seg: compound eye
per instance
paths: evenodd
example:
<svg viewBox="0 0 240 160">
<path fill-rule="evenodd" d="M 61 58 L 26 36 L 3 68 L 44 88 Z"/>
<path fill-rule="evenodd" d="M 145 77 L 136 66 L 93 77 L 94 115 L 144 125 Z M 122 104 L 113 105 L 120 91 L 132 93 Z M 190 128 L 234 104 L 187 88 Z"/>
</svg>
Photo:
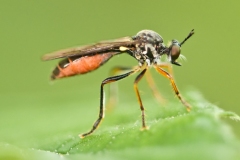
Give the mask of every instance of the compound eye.
<svg viewBox="0 0 240 160">
<path fill-rule="evenodd" d="M 177 60 L 180 55 L 181 49 L 179 45 L 175 44 L 173 44 L 170 51 L 171 59 L 173 61 Z"/>
<path fill-rule="evenodd" d="M 170 53 L 169 54 L 171 63 L 179 66 L 181 65 L 177 62 L 176 61 L 180 55 L 181 51 L 181 47 L 178 41 L 176 40 L 172 40 L 172 43 L 170 47 L 169 46 L 170 51 L 169 49 Z"/>
</svg>

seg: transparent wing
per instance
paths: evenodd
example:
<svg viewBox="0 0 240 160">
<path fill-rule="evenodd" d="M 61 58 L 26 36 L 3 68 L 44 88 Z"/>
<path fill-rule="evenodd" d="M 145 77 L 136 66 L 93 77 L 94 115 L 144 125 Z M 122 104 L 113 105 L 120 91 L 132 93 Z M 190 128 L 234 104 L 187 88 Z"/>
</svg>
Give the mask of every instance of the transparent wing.
<svg viewBox="0 0 240 160">
<path fill-rule="evenodd" d="M 95 54 L 101 52 L 115 50 L 122 46 L 127 47 L 131 46 L 137 42 L 130 37 L 122 37 L 124 38 L 114 39 L 116 40 L 103 41 L 95 44 L 83 46 L 72 48 L 61 50 L 51 53 L 47 54 L 42 57 L 42 60 L 49 60 L 66 57 L 79 56 L 83 56 L 91 54 Z"/>
</svg>

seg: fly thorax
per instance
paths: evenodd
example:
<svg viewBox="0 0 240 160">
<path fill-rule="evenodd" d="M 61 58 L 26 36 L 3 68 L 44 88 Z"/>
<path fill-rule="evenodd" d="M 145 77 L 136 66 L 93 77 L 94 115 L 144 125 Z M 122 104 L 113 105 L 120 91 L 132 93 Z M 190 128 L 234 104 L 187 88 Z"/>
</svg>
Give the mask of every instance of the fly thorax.
<svg viewBox="0 0 240 160">
<path fill-rule="evenodd" d="M 157 33 L 151 30 L 143 30 L 139 32 L 138 32 L 136 36 L 133 37 L 134 40 L 138 40 L 140 42 L 135 45 L 136 49 L 134 52 L 134 56 L 139 62 L 139 64 L 142 64 L 147 63 L 149 66 L 153 64 L 153 63 L 157 63 L 159 60 L 162 49 L 163 45 L 164 46 L 162 37 Z"/>
<path fill-rule="evenodd" d="M 159 55 L 160 56 L 157 52 L 157 50 L 156 45 L 155 45 L 148 43 L 144 43 L 140 44 L 137 44 L 136 46 L 136 50 L 134 54 L 135 57 L 142 65 L 145 61 L 150 67 L 150 65 L 157 60 L 154 59 L 159 59 Z"/>
</svg>

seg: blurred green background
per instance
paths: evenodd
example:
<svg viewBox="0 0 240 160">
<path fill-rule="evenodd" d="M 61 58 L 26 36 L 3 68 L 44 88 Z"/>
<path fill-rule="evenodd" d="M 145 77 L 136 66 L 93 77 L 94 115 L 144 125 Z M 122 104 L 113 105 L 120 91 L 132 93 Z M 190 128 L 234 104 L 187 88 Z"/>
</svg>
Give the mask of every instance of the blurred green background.
<svg viewBox="0 0 240 160">
<path fill-rule="evenodd" d="M 150 29 L 159 33 L 164 39 L 165 43 L 172 39 L 177 39 L 181 42 L 193 28 L 196 34 L 185 43 L 182 48 L 182 54 L 187 57 L 187 61 L 181 61 L 182 67 L 174 66 L 175 79 L 180 90 L 184 92 L 190 88 L 194 88 L 200 91 L 206 99 L 224 109 L 240 113 L 239 84 L 239 67 L 238 62 L 240 57 L 238 44 L 240 35 L 239 8 L 240 3 L 236 1 L 199 0 L 195 1 L 186 0 L 172 1 L 112 1 L 108 0 L 96 1 L 45 1 L 32 1 L 23 0 L 19 1 L 0 1 L 0 47 L 2 59 L 0 65 L 1 76 L 0 83 L 0 140 L 9 142 L 20 141 L 20 136 L 41 132 L 46 134 L 45 125 L 41 123 L 41 119 L 46 119 L 50 125 L 62 127 L 68 131 L 77 126 L 71 125 L 71 121 L 80 121 L 86 110 L 89 116 L 85 121 L 92 123 L 98 111 L 99 90 L 101 81 L 108 76 L 109 69 L 116 65 L 135 66 L 138 62 L 126 55 L 116 56 L 100 69 L 92 73 L 81 76 L 50 82 L 49 77 L 58 60 L 43 62 L 39 58 L 44 54 L 57 50 L 74 46 L 87 44 L 99 41 L 134 35 L 142 29 Z M 153 75 L 160 91 L 169 102 L 173 99 L 173 94 L 168 81 L 153 71 Z M 131 77 L 119 83 L 121 93 L 128 93 L 119 98 L 126 96 L 125 100 L 136 101 L 132 84 L 135 76 Z M 144 79 L 139 86 L 144 93 L 144 99 L 154 99 L 146 84 Z M 23 130 L 24 126 L 20 126 L 26 122 L 31 123 L 30 132 Z M 232 122 L 236 133 L 240 133 L 239 124 Z M 81 106 L 81 103 L 87 102 L 91 98 L 88 106 Z M 58 104 L 67 107 L 61 109 Z M 94 112 L 92 117 L 90 111 Z M 68 105 L 70 101 L 72 106 Z"/>
</svg>

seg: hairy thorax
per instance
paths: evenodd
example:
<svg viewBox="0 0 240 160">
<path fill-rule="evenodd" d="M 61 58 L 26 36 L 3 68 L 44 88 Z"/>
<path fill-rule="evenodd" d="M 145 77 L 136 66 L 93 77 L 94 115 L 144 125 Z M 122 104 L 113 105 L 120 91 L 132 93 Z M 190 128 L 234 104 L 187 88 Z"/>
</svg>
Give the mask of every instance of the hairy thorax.
<svg viewBox="0 0 240 160">
<path fill-rule="evenodd" d="M 134 40 L 139 40 L 140 43 L 138 43 L 135 45 L 136 49 L 134 52 L 134 56 L 139 62 L 140 67 L 142 65 L 146 62 L 148 65 L 149 66 L 153 64 L 157 64 L 160 63 L 160 58 L 165 48 L 166 48 L 164 44 L 163 45 L 163 40 L 161 36 L 157 33 L 151 30 L 143 30 L 139 32 L 138 32 L 136 36 L 133 37 Z"/>
</svg>

